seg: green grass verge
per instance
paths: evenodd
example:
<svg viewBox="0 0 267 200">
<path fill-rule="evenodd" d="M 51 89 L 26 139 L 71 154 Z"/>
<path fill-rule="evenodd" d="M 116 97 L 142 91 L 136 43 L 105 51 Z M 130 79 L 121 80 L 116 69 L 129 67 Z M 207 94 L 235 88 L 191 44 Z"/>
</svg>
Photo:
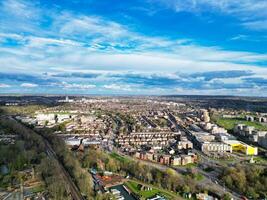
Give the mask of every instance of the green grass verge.
<svg viewBox="0 0 267 200">
<path fill-rule="evenodd" d="M 202 181 L 204 178 L 205 177 L 201 174 L 199 173 L 195 176 L 195 180 L 200 181 Z"/>
<path fill-rule="evenodd" d="M 172 166 L 175 168 L 194 168 L 198 166 L 198 164 L 196 163 L 188 163 L 190 164 L 182 165 Z"/>
<path fill-rule="evenodd" d="M 259 157 L 255 157 L 253 158 L 255 162 L 256 161 L 258 163 L 267 164 L 267 158 L 258 156 Z"/>
<path fill-rule="evenodd" d="M 110 155 L 109 153 L 110 157 L 111 157 L 121 162 L 129 162 L 129 159 L 118 154 L 114 152 L 113 151 Z"/>
</svg>

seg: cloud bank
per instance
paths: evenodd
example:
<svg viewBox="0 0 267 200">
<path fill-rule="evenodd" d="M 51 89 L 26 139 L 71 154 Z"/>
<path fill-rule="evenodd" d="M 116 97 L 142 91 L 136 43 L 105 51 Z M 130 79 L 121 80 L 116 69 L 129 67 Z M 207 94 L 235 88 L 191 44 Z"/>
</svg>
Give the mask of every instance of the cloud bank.
<svg viewBox="0 0 267 200">
<path fill-rule="evenodd" d="M 188 93 L 205 93 L 213 94 L 218 92 L 224 94 L 259 95 L 266 94 L 267 62 L 267 54 L 263 52 L 245 51 L 230 49 L 219 46 L 204 44 L 193 38 L 181 37 L 172 37 L 164 35 L 151 35 L 143 32 L 138 27 L 101 16 L 62 8 L 57 6 L 49 8 L 37 1 L 9 0 L 0 3 L 0 61 L 1 65 L 0 74 L 0 93 L 16 92 L 49 93 L 93 93 L 154 94 L 165 94 Z M 238 19 L 242 26 L 255 30 L 265 30 L 267 15 L 265 11 L 267 7 L 266 1 L 260 0 L 256 2 L 251 0 L 243 1 L 218 0 L 220 1 L 201 0 L 197 1 L 189 0 L 182 1 L 178 0 L 158 0 L 157 4 L 164 5 L 166 9 L 170 9 L 177 13 L 186 12 L 198 15 L 208 12 L 218 12 Z M 239 40 L 241 37 L 233 37 L 232 40 Z M 145 2 L 151 5 L 151 0 Z M 248 38 L 243 36 L 242 40 Z"/>
</svg>

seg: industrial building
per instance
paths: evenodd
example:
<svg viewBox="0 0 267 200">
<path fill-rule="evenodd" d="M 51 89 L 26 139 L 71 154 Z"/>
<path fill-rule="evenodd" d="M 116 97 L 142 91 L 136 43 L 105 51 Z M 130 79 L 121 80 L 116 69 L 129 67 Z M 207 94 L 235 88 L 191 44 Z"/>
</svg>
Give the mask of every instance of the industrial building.
<svg viewBox="0 0 267 200">
<path fill-rule="evenodd" d="M 235 140 L 227 140 L 223 142 L 229 145 L 231 145 L 233 151 L 243 152 L 244 154 L 249 155 L 258 155 L 258 149 L 257 147 L 253 147 L 242 142 Z"/>
</svg>

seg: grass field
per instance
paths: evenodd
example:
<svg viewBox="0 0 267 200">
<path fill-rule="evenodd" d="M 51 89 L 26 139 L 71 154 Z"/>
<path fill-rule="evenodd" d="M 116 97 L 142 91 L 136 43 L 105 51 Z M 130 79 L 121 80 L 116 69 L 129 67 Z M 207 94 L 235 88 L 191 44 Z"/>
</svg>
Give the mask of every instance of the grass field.
<svg viewBox="0 0 267 200">
<path fill-rule="evenodd" d="M 9 114 L 20 114 L 31 115 L 33 116 L 36 111 L 41 110 L 47 108 L 47 106 L 41 105 L 25 105 L 21 106 L 0 106 L 0 111 L 1 109 L 4 113 Z"/>
<path fill-rule="evenodd" d="M 244 124 L 249 126 L 253 126 L 258 130 L 267 131 L 267 126 L 262 124 L 258 122 L 254 122 L 246 121 L 245 119 L 237 118 L 231 119 L 233 118 L 218 118 L 217 117 L 216 122 L 219 126 L 223 127 L 228 130 L 232 130 L 236 124 L 241 124 L 239 123 Z"/>
<path fill-rule="evenodd" d="M 167 198 L 168 199 L 182 199 L 175 194 L 170 192 L 163 189 L 158 188 L 153 186 L 151 186 L 147 184 L 140 183 L 136 181 L 134 181 L 130 180 L 132 181 L 127 181 L 125 184 L 132 192 L 136 194 L 145 199 L 150 198 L 156 195 L 157 194 L 161 195 Z M 141 185 L 146 185 L 144 186 L 150 187 L 153 189 L 151 190 L 141 190 Z"/>
<path fill-rule="evenodd" d="M 145 198 L 149 198 L 154 196 L 159 193 L 160 193 L 160 191 L 156 189 L 152 188 L 154 189 L 145 191 L 140 190 L 140 184 L 139 184 L 135 182 L 130 181 L 126 183 L 127 187 L 132 191 L 135 193 L 140 195 Z"/>
</svg>

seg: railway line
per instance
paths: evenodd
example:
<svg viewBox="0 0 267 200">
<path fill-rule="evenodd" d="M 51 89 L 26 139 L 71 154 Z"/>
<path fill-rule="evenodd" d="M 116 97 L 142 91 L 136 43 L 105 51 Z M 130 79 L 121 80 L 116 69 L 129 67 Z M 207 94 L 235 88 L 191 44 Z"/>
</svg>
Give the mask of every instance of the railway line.
<svg viewBox="0 0 267 200">
<path fill-rule="evenodd" d="M 47 139 L 33 130 L 31 130 L 35 133 L 41 136 L 42 137 L 45 144 L 46 149 L 46 153 L 50 159 L 54 159 L 56 162 L 60 172 L 61 172 L 61 176 L 62 176 L 66 184 L 64 186 L 71 196 L 73 200 L 85 200 L 78 188 L 75 184 L 70 175 L 65 168 L 58 158 L 55 152 L 50 144 Z M 28 129 L 25 125 L 19 122 L 13 118 L 8 118 L 11 119 Z"/>
</svg>

